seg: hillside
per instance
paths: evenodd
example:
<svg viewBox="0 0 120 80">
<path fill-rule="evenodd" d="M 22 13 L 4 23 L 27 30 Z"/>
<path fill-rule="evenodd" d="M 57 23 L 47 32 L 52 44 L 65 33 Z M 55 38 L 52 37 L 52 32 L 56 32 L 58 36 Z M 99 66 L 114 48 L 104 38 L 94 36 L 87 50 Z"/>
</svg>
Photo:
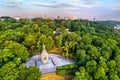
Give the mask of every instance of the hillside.
<svg viewBox="0 0 120 80">
<path fill-rule="evenodd" d="M 120 25 L 120 21 L 98 21 L 99 23 L 108 25 L 109 26 L 113 28 L 115 26 Z"/>
</svg>

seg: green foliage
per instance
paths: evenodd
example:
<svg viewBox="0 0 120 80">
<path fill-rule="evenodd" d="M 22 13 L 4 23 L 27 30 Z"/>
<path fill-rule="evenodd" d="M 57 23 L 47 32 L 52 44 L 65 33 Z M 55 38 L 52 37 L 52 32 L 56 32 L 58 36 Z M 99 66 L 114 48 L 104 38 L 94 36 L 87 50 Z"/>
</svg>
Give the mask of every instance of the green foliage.
<svg viewBox="0 0 120 80">
<path fill-rule="evenodd" d="M 79 64 L 85 64 L 87 60 L 86 51 L 84 50 L 77 50 L 76 53 L 76 57 L 75 58 Z"/>
<path fill-rule="evenodd" d="M 73 64 L 67 64 L 69 65 L 59 66 L 57 68 L 57 70 L 67 69 L 65 70 L 69 69 L 72 69 L 77 68 L 77 65 Z"/>
<path fill-rule="evenodd" d="M 26 68 L 24 64 L 20 65 L 18 69 L 19 71 L 19 76 L 18 80 L 25 80 L 26 76 Z"/>
<path fill-rule="evenodd" d="M 99 67 L 97 70 L 97 71 L 94 75 L 94 79 L 98 79 L 105 76 L 105 71 L 103 67 Z"/>
<path fill-rule="evenodd" d="M 87 45 L 91 44 L 92 40 L 90 35 L 91 34 L 87 33 L 83 35 L 82 38 L 82 42 L 86 45 Z"/>
<path fill-rule="evenodd" d="M 25 80 L 38 80 L 41 75 L 41 74 L 39 70 L 36 66 L 35 66 L 28 68 L 26 72 L 26 76 Z"/>
<path fill-rule="evenodd" d="M 26 69 L 25 65 L 23 64 L 18 68 L 19 70 L 19 76 L 18 80 L 39 80 L 39 79 L 41 76 L 41 72 L 40 72 L 38 67 L 34 66 L 30 67 Z"/>
<path fill-rule="evenodd" d="M 9 49 L 14 55 L 15 57 L 20 58 L 21 58 L 22 61 L 25 61 L 29 56 L 29 52 L 27 50 L 27 48 L 26 48 L 22 45 L 16 42 L 11 41 L 7 41 L 3 44 L 6 46 L 5 49 Z"/>
<path fill-rule="evenodd" d="M 45 35 L 48 36 L 52 36 L 53 32 L 53 30 L 46 25 L 42 25 L 40 28 L 40 32 Z"/>
<path fill-rule="evenodd" d="M 15 63 L 11 62 L 9 62 L 3 66 L 2 67 L 1 69 L 0 67 L 0 80 L 17 80 L 17 79 L 19 76 L 19 72 L 17 68 Z"/>
<path fill-rule="evenodd" d="M 91 74 L 95 72 L 96 72 L 97 66 L 97 64 L 95 60 L 90 60 L 92 61 L 88 61 L 86 64 L 86 68 L 87 72 L 91 73 Z"/>
<path fill-rule="evenodd" d="M 34 50 L 36 45 L 35 46 L 36 42 L 35 39 L 36 41 L 36 37 L 30 34 L 31 35 L 28 35 L 26 36 L 24 42 L 22 43 L 26 46 L 27 46 L 28 49 L 32 51 Z"/>
<path fill-rule="evenodd" d="M 89 75 L 86 71 L 84 67 L 80 67 L 79 69 L 80 71 L 75 73 L 76 76 L 75 76 L 73 80 L 89 80 Z"/>
<path fill-rule="evenodd" d="M 31 20 L 25 19 L 16 20 L 7 16 L 6 17 L 2 17 L 0 23 L 0 80 L 36 80 L 40 76 L 39 69 L 34 67 L 27 69 L 24 64 L 23 64 L 30 54 L 29 52 L 41 51 L 42 49 L 42 45 L 45 44 L 47 50 L 51 50 L 54 47 L 56 47 L 58 51 L 59 51 L 66 57 L 74 58 L 75 62 L 76 60 L 76 65 L 71 65 L 59 67 L 57 67 L 57 74 L 63 75 L 66 74 L 75 74 L 75 76 L 73 80 L 119 80 L 120 78 L 120 32 L 115 30 L 108 26 L 99 22 L 83 20 L 54 20 L 38 18 L 35 18 Z M 52 34 L 54 30 L 55 34 Z M 32 53 L 31 56 L 33 55 Z"/>
<path fill-rule="evenodd" d="M 96 47 L 91 45 L 87 45 L 86 48 L 87 54 L 90 55 L 90 59 L 94 59 L 94 60 L 98 59 L 98 58 L 100 55 L 100 53 L 99 53 L 97 48 Z"/>
<path fill-rule="evenodd" d="M 52 37 L 50 36 L 47 37 L 46 35 L 41 35 L 39 38 L 39 39 L 37 43 L 37 48 L 40 50 L 42 50 L 42 45 L 44 44 L 45 45 L 47 50 L 49 50 L 53 48 L 54 42 Z"/>
<path fill-rule="evenodd" d="M 68 64 L 70 65 L 58 66 L 57 69 L 56 73 L 59 75 L 72 74 L 74 74 L 76 72 L 77 66 L 74 64 Z"/>
<path fill-rule="evenodd" d="M 8 62 L 13 58 L 16 57 L 12 54 L 11 50 L 7 49 L 3 49 L 5 50 L 0 50 L 0 67 L 4 64 Z"/>
<path fill-rule="evenodd" d="M 62 75 L 63 76 L 64 75 L 73 74 L 77 71 L 75 70 L 77 69 L 67 70 L 61 69 L 63 70 L 57 70 L 56 73 L 58 75 Z"/>
</svg>

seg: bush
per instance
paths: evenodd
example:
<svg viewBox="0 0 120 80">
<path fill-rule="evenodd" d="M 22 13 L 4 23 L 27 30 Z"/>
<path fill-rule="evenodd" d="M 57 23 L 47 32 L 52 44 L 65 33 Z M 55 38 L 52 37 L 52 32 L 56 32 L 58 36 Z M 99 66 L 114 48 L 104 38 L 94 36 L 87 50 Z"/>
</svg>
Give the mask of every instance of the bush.
<svg viewBox="0 0 120 80">
<path fill-rule="evenodd" d="M 41 74 L 41 73 L 37 67 L 35 66 L 28 68 L 26 74 L 26 79 L 24 80 L 38 80 L 40 78 Z"/>
<path fill-rule="evenodd" d="M 72 69 L 77 68 L 77 65 L 73 64 L 67 64 L 69 65 L 59 66 L 58 65 L 57 70 L 66 69 Z"/>
<path fill-rule="evenodd" d="M 62 75 L 70 74 L 74 74 L 76 71 L 76 69 L 71 69 L 73 70 L 58 70 L 57 69 L 56 74 L 60 75 L 64 76 Z"/>
<path fill-rule="evenodd" d="M 58 66 L 57 69 L 56 74 L 60 75 L 73 74 L 76 72 L 77 66 L 74 64 L 68 64 L 70 65 Z"/>
</svg>

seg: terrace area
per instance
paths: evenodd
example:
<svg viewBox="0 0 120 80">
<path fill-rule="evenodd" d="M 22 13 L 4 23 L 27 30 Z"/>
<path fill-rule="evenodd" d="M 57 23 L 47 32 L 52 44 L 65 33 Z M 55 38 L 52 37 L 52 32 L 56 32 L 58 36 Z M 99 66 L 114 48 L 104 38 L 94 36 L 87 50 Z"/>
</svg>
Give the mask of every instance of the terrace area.
<svg viewBox="0 0 120 80">
<path fill-rule="evenodd" d="M 69 64 L 73 64 L 75 62 L 73 60 L 69 59 L 67 59 L 63 57 L 60 55 L 53 54 L 49 54 L 48 57 L 48 63 L 46 64 L 42 64 L 41 57 L 41 55 L 36 55 L 32 57 L 26 61 L 26 66 L 28 67 L 33 66 L 37 66 L 40 70 L 42 73 L 42 74 L 51 73 L 56 71 L 56 67 L 59 66 L 61 66 Z"/>
</svg>

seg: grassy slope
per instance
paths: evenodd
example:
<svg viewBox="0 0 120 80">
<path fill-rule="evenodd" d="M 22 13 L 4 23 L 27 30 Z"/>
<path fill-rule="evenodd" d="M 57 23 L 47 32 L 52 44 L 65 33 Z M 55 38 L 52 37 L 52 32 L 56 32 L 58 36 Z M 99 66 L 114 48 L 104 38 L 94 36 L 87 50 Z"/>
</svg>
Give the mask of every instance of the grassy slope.
<svg viewBox="0 0 120 80">
<path fill-rule="evenodd" d="M 41 75 L 43 76 L 39 79 L 42 80 L 72 80 L 74 76 L 75 75 L 70 75 L 60 76 L 55 73 L 49 73 L 51 74 Z"/>
<path fill-rule="evenodd" d="M 63 76 L 59 76 L 54 73 L 50 73 L 52 74 L 47 74 L 42 76 L 40 79 L 41 80 L 65 80 Z"/>
</svg>

